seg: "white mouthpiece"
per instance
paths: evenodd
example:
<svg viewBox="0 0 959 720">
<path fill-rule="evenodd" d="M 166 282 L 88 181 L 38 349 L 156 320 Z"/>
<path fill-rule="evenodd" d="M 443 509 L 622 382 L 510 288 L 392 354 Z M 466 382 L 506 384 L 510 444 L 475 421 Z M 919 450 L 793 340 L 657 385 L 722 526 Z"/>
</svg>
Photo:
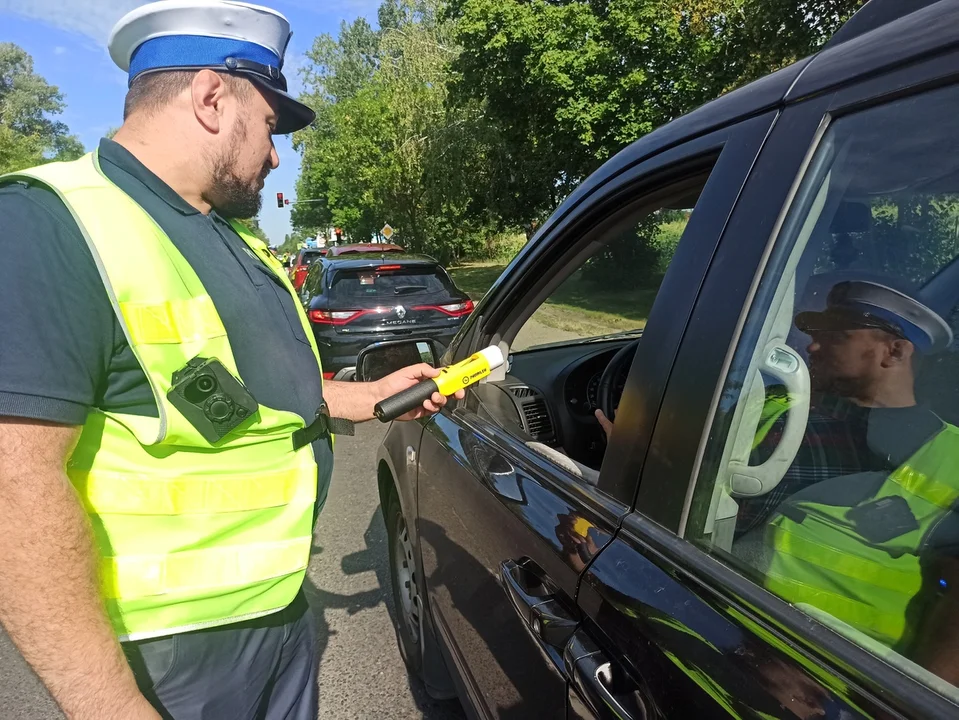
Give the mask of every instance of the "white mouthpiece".
<svg viewBox="0 0 959 720">
<path fill-rule="evenodd" d="M 496 368 L 504 364 L 504 357 L 499 347 L 494 345 L 481 350 L 478 354 L 480 354 L 485 358 L 489 365 L 491 370 Z"/>
</svg>

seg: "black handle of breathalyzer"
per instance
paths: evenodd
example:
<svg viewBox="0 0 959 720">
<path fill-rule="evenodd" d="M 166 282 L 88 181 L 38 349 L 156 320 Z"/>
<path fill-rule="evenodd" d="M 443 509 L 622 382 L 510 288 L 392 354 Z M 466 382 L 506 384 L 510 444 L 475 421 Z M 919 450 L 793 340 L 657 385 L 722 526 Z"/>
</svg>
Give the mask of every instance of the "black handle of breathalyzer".
<svg viewBox="0 0 959 720">
<path fill-rule="evenodd" d="M 434 380 L 426 379 L 413 386 L 381 401 L 374 406 L 374 413 L 379 420 L 384 423 L 390 422 L 402 415 L 420 406 L 431 397 L 433 393 L 438 392 L 438 387 Z"/>
</svg>

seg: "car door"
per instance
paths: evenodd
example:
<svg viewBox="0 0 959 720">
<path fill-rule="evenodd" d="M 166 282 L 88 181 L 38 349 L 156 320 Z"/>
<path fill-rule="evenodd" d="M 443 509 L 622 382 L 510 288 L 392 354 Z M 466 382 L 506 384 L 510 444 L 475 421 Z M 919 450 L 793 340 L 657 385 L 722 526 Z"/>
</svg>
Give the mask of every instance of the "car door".
<svg viewBox="0 0 959 720">
<path fill-rule="evenodd" d="M 434 623 L 480 716 L 506 718 L 564 717 L 568 690 L 564 651 L 580 619 L 575 603 L 579 577 L 597 551 L 608 543 L 632 501 L 639 469 L 628 461 L 636 442 L 613 438 L 599 472 L 563 458 L 560 446 L 587 459 L 591 450 L 576 437 L 582 431 L 600 432 L 597 421 L 574 407 L 579 397 L 563 395 L 571 370 L 604 357 L 635 351 L 635 330 L 624 337 L 585 338 L 519 353 L 520 342 L 514 342 L 509 374 L 468 391 L 466 400 L 443 410 L 426 427 L 420 447 L 417 497 L 419 545 Z M 645 370 L 619 406 L 618 422 L 642 428 L 654 415 L 678 340 L 729 212 L 775 114 L 769 111 L 733 127 L 687 140 L 670 133 L 635 148 L 633 161 L 617 159 L 604 182 L 591 178 L 590 193 L 516 260 L 479 309 L 456 352 L 460 357 L 496 341 L 503 343 L 522 337 L 546 298 L 561 296 L 566 282 L 578 282 L 585 267 L 616 268 L 601 252 L 613 241 L 635 241 L 654 224 L 657 239 L 669 225 L 683 238 L 663 277 L 651 274 L 653 306 L 636 358 Z"/>
<path fill-rule="evenodd" d="M 801 527 L 820 508 L 850 538 L 858 536 L 858 516 L 842 511 L 857 483 L 898 477 L 893 448 L 921 430 L 915 418 L 921 405 L 889 405 L 858 398 L 841 407 L 826 400 L 856 377 L 843 365 L 845 385 L 825 383 L 837 366 L 822 364 L 825 335 L 806 336 L 802 316 L 821 315 L 838 296 L 830 290 L 845 282 L 866 282 L 905 289 L 954 324 L 959 297 L 954 275 L 959 249 L 947 217 L 959 201 L 959 183 L 953 183 L 959 152 L 950 119 L 959 108 L 959 55 L 950 52 L 830 93 L 821 85 L 840 81 L 834 52 L 821 58 L 834 74 L 811 73 L 773 128 L 726 229 L 680 347 L 648 450 L 634 509 L 582 579 L 578 602 L 585 619 L 578 631 L 570 715 L 587 718 L 618 706 L 626 717 L 638 683 L 647 714 L 665 717 L 956 717 L 958 696 L 954 668 L 959 652 L 951 640 L 950 545 L 931 545 L 937 533 L 924 536 L 922 548 L 880 549 L 879 536 L 905 537 L 887 521 L 872 542 L 834 544 L 823 535 L 782 534 L 786 522 Z M 921 359 L 916 390 L 947 427 L 954 419 L 959 372 L 953 349 Z M 914 583 L 919 588 L 900 612 L 898 635 L 889 640 L 881 613 L 863 614 Z M 832 327 L 833 342 L 847 342 L 851 332 L 879 333 L 879 341 L 914 351 L 913 341 L 867 326 Z M 894 562 L 916 554 L 914 568 L 894 575 L 854 559 L 859 551 Z M 770 398 L 785 389 L 789 411 L 766 424 Z M 839 46 L 847 62 L 864 74 L 870 67 L 854 48 Z M 943 501 L 935 525 L 941 531 L 955 519 Z M 879 438 L 876 418 L 899 418 Z M 850 456 L 862 443 L 868 443 L 869 457 Z M 929 576 L 937 558 L 946 569 Z M 870 54 L 883 39 L 871 38 Z M 943 486 L 955 481 L 950 469 Z"/>
</svg>

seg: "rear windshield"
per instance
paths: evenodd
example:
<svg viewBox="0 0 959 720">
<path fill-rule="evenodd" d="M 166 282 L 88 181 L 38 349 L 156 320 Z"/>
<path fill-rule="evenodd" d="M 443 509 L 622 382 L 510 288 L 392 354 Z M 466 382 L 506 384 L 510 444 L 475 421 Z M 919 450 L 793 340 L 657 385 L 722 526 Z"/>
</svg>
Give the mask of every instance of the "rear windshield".
<svg viewBox="0 0 959 720">
<path fill-rule="evenodd" d="M 323 256 L 320 252 L 310 252 L 308 253 L 303 253 L 302 258 L 301 256 L 300 264 L 305 265 L 309 265 L 317 260 Z"/>
<path fill-rule="evenodd" d="M 398 270 L 379 270 L 375 268 L 351 270 L 338 270 L 331 284 L 331 295 L 340 298 L 367 298 L 371 297 L 390 298 L 411 294 L 422 294 L 442 292 L 451 290 L 451 283 L 443 270 L 436 268 L 411 267 Z"/>
</svg>

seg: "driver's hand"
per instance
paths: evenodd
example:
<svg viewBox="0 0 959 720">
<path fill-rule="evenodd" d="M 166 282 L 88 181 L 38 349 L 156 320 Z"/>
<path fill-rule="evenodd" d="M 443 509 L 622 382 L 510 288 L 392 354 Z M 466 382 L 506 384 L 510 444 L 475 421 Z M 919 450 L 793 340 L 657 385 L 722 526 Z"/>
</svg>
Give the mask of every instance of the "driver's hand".
<svg viewBox="0 0 959 720">
<path fill-rule="evenodd" d="M 603 410 L 597 408 L 594 413 L 606 436 L 607 442 L 609 439 L 613 429 L 613 422 L 608 419 L 602 411 Z"/>
</svg>

